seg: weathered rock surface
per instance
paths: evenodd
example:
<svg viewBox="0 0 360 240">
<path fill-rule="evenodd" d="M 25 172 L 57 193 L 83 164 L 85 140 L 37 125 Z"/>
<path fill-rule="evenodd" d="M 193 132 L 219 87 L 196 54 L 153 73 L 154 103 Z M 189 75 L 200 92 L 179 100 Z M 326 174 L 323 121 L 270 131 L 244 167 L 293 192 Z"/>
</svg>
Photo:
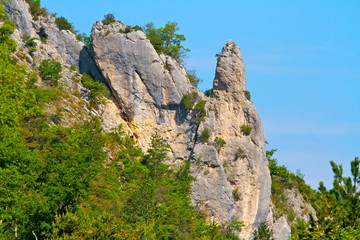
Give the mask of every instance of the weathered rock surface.
<svg viewBox="0 0 360 240">
<path fill-rule="evenodd" d="M 214 141 L 216 137 L 221 138 L 226 142 L 223 147 L 219 152 L 219 159 L 222 166 L 214 171 L 210 171 L 210 176 L 205 179 L 198 177 L 194 183 L 194 191 L 193 198 L 196 205 L 204 201 L 209 201 L 208 208 L 213 209 L 212 216 L 217 222 L 221 222 L 225 220 L 230 221 L 236 218 L 245 222 L 245 227 L 241 234 L 243 238 L 249 239 L 253 231 L 260 223 L 265 222 L 269 211 L 271 181 L 266 159 L 265 154 L 265 138 L 260 119 L 251 101 L 246 98 L 244 92 L 246 88 L 245 70 L 240 50 L 234 42 L 229 41 L 223 48 L 220 58 L 217 65 L 213 91 L 210 100 L 211 109 L 204 123 L 204 127 L 208 128 L 211 133 L 211 141 Z M 204 188 L 204 180 L 210 186 L 221 185 L 221 191 L 230 198 L 214 200 L 212 204 L 208 199 L 213 199 L 213 195 L 212 191 L 201 191 L 200 189 Z M 251 126 L 252 130 L 248 136 L 241 131 L 242 125 Z M 205 192 L 201 196 L 197 192 Z M 240 196 L 234 196 L 237 191 Z M 197 155 L 201 155 L 201 152 L 196 152 Z M 222 202 L 217 205 L 216 201 Z"/>
<path fill-rule="evenodd" d="M 100 81 L 104 81 L 94 62 L 89 50 L 86 48 L 84 43 L 78 40 L 75 34 L 67 30 L 59 30 L 55 22 L 55 17 L 50 14 L 39 16 L 39 20 L 34 21 L 30 13 L 28 4 L 23 0 L 7 0 L 4 4 L 6 13 L 10 20 L 14 21 L 16 27 L 12 36 L 17 43 L 18 47 L 17 54 L 13 55 L 22 63 L 37 67 L 42 60 L 50 58 L 63 64 L 62 80 L 68 87 L 69 91 L 68 93 L 73 95 L 73 100 L 68 100 L 64 99 L 60 106 L 65 108 L 64 116 L 62 123 L 64 125 L 70 125 L 77 121 L 84 121 L 89 116 L 100 116 L 105 130 L 117 127 L 120 123 L 124 125 L 125 129 L 130 130 L 126 125 L 120 114 L 120 112 L 115 103 L 112 99 L 108 99 L 108 104 L 104 105 L 100 105 L 98 111 L 93 109 L 88 108 L 87 96 L 88 92 L 80 83 L 80 73 L 86 72 L 90 74 L 96 79 Z M 29 52 L 24 42 L 24 38 L 36 38 L 36 51 Z M 85 105 L 78 108 L 79 104 Z"/>
<path fill-rule="evenodd" d="M 173 148 L 174 159 L 191 159 L 194 163 L 191 168 L 196 179 L 193 184 L 193 191 L 192 196 L 194 205 L 208 214 L 209 218 L 218 223 L 237 219 L 244 221 L 246 226 L 243 232 L 243 237 L 249 238 L 252 232 L 260 223 L 265 221 L 269 210 L 271 181 L 265 156 L 265 140 L 260 120 L 252 103 L 246 99 L 244 92 L 246 90 L 245 71 L 240 51 L 236 44 L 230 41 L 225 45 L 217 68 L 213 94 L 206 105 L 208 112 L 205 122 L 198 126 L 191 121 L 191 112 L 185 113 L 180 103 L 183 95 L 195 91 L 199 95 L 199 99 L 207 98 L 190 84 L 185 71 L 178 63 L 171 58 L 157 53 L 142 31 L 133 30 L 119 22 L 105 26 L 102 22 L 96 22 L 92 30 L 95 61 L 120 105 L 123 115 L 129 123 L 141 146 L 146 149 L 150 141 L 151 136 L 157 128 Z M 209 144 L 198 143 L 196 135 L 200 135 L 203 128 L 208 128 L 211 133 Z M 213 145 L 215 137 L 221 137 L 227 142 L 219 153 Z M 241 131 L 241 125 L 248 125 L 252 127 L 252 133 L 247 137 Z M 243 150 L 246 157 L 235 157 L 238 150 Z M 233 191 L 238 191 L 241 197 L 234 199 Z"/>
<path fill-rule="evenodd" d="M 281 217 L 274 223 L 273 228 L 273 236 L 275 240 L 290 240 L 291 234 L 291 229 L 285 218 L 286 217 Z"/>
<path fill-rule="evenodd" d="M 113 94 L 120 106 L 123 116 L 129 123 L 134 132 L 138 137 L 138 144 L 146 150 L 150 142 L 151 135 L 158 129 L 161 135 L 167 139 L 173 148 L 175 158 L 186 159 L 189 154 L 186 144 L 189 140 L 189 137 L 184 137 L 189 126 L 180 115 L 180 103 L 183 95 L 191 91 L 196 91 L 202 94 L 190 84 L 185 71 L 176 61 L 169 57 L 157 53 L 150 42 L 142 31 L 134 30 L 125 33 L 127 27 L 123 24 L 118 22 L 108 25 L 104 25 L 101 21 L 94 24 L 92 32 L 94 56 L 96 63 L 110 87 Z"/>
<path fill-rule="evenodd" d="M 285 194 L 287 197 L 287 206 L 293 209 L 294 212 L 297 218 L 305 219 L 303 220 L 307 223 L 310 219 L 309 215 L 311 214 L 316 220 L 316 213 L 313 207 L 305 201 L 302 195 L 299 191 L 298 189 L 285 189 Z"/>
<path fill-rule="evenodd" d="M 252 102 L 245 97 L 246 85 L 245 69 L 240 50 L 234 42 L 230 41 L 225 44 L 217 65 L 213 91 L 211 97 L 206 97 L 190 83 L 185 70 L 179 63 L 170 57 L 157 53 L 144 33 L 118 22 L 106 26 L 101 22 L 95 23 L 92 30 L 93 41 L 92 52 L 70 31 L 57 29 L 53 15 L 42 16 L 35 22 L 28 11 L 28 5 L 22 0 L 9 0 L 5 3 L 7 15 L 18 25 L 13 36 L 20 47 L 25 48 L 23 37 L 25 33 L 30 37 L 46 38 L 46 41 L 37 40 L 37 50 L 33 55 L 26 53 L 26 60 L 21 61 L 37 67 L 41 60 L 50 58 L 63 63 L 65 68 L 63 80 L 69 87 L 70 93 L 79 95 L 69 100 L 63 99 L 68 118 L 64 125 L 80 120 L 82 116 L 100 116 L 105 130 L 109 130 L 122 124 L 125 130 L 135 137 L 140 147 L 145 149 L 149 146 L 151 135 L 157 130 L 172 145 L 172 162 L 192 161 L 191 170 L 195 180 L 192 185 L 192 202 L 197 209 L 205 212 L 209 218 L 219 224 L 237 219 L 244 222 L 245 226 L 240 236 L 245 239 L 251 239 L 252 232 L 263 222 L 272 221 L 269 208 L 271 180 L 265 156 L 265 138 L 260 119 Z M 111 91 L 107 104 L 101 104 L 95 109 L 78 106 L 80 102 L 88 106 L 86 89 L 81 85 L 79 73 L 88 72 L 97 79 L 107 83 Z M 206 100 L 207 115 L 200 125 L 192 120 L 193 111 L 184 109 L 181 100 L 184 95 L 196 91 L 199 100 Z M 274 226 L 274 232 L 282 239 L 286 239 L 289 229 L 283 220 L 279 219 Z M 211 134 L 207 143 L 200 142 L 198 137 L 206 127 Z M 252 131 L 248 134 L 241 130 L 241 126 L 250 126 Z M 217 142 L 221 137 L 225 142 L 222 147 Z"/>
</svg>

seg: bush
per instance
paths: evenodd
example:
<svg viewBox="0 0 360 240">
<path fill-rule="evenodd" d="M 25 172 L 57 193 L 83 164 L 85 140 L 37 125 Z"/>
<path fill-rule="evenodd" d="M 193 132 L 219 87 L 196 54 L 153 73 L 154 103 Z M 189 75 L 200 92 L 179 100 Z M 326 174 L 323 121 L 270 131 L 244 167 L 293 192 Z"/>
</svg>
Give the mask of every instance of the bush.
<svg viewBox="0 0 360 240">
<path fill-rule="evenodd" d="M 168 22 L 165 27 L 159 28 L 155 28 L 154 23 L 149 23 L 145 25 L 144 30 L 145 33 L 157 52 L 166 54 L 172 57 L 178 61 L 178 62 L 182 62 L 182 60 L 190 50 L 185 48 L 180 43 L 186 39 L 184 35 L 178 34 L 175 32 L 179 30 L 178 23 L 174 22 Z"/>
<path fill-rule="evenodd" d="M 51 85 L 56 85 L 58 84 L 58 80 L 62 77 L 61 76 L 60 72 L 62 71 L 62 67 L 60 63 L 55 61 L 52 61 L 51 59 L 47 59 L 42 61 L 39 68 L 40 74 L 43 80 L 49 81 Z"/>
<path fill-rule="evenodd" d="M 40 40 L 37 38 L 29 38 L 31 37 L 27 34 L 24 34 L 22 37 L 23 40 L 27 48 L 28 47 L 36 47 L 37 45 L 36 40 Z"/>
<path fill-rule="evenodd" d="M 201 100 L 195 105 L 194 110 L 194 116 L 193 120 L 198 124 L 200 124 L 205 119 L 206 115 L 206 110 L 205 108 L 206 102 L 205 100 Z"/>
<path fill-rule="evenodd" d="M 208 129 L 206 128 L 204 128 L 204 129 L 200 135 L 199 138 L 200 141 L 204 143 L 207 143 L 209 139 L 210 135 L 210 133 Z"/>
<path fill-rule="evenodd" d="M 239 201 L 241 198 L 241 193 L 240 193 L 238 188 L 235 188 L 232 192 L 233 199 L 236 201 Z"/>
<path fill-rule="evenodd" d="M 220 150 L 224 145 L 226 143 L 225 140 L 220 137 L 216 137 L 214 140 L 214 144 L 216 149 L 218 150 L 216 151 L 220 151 Z"/>
<path fill-rule="evenodd" d="M 114 14 L 110 13 L 106 14 L 104 17 L 103 24 L 108 25 L 112 23 L 116 22 Z"/>
<path fill-rule="evenodd" d="M 267 223 L 261 223 L 258 229 L 254 231 L 254 236 L 253 240 L 274 240 L 274 238 L 272 236 L 272 230 L 265 224 Z"/>
<path fill-rule="evenodd" d="M 30 12 L 32 15 L 34 20 L 37 21 L 39 16 L 41 15 L 45 15 L 47 14 L 47 10 L 45 8 L 41 8 L 40 0 L 26 0 L 26 1 L 29 5 L 30 9 L 29 7 Z"/>
<path fill-rule="evenodd" d="M 189 70 L 186 75 L 188 78 L 190 82 L 193 86 L 197 87 L 200 82 L 202 82 L 201 79 L 198 78 L 196 74 L 196 70 Z"/>
<path fill-rule="evenodd" d="M 239 148 L 235 154 L 235 157 L 238 158 L 246 158 L 247 156 L 243 149 L 241 148 Z"/>
<path fill-rule="evenodd" d="M 249 91 L 245 90 L 244 93 L 245 97 L 250 101 L 251 101 L 251 95 Z"/>
<path fill-rule="evenodd" d="M 189 94 L 185 94 L 182 99 L 181 102 L 187 110 L 189 110 L 193 109 L 194 106 L 197 101 L 198 97 L 198 96 L 197 92 L 192 92 Z"/>
<path fill-rule="evenodd" d="M 135 30 L 143 31 L 143 28 L 137 25 L 135 26 L 133 26 L 132 29 Z"/>
<path fill-rule="evenodd" d="M 242 133 L 246 136 L 250 135 L 251 131 L 252 131 L 252 127 L 248 125 L 242 125 L 240 129 Z"/>
<path fill-rule="evenodd" d="M 68 20 L 67 19 L 63 17 L 60 17 L 55 19 L 55 24 L 58 26 L 59 30 L 65 30 L 74 31 L 74 28 L 72 24 L 68 22 Z"/>
<path fill-rule="evenodd" d="M 213 89 L 209 89 L 205 91 L 204 94 L 205 96 L 210 97 L 210 96 L 212 93 Z"/>
<path fill-rule="evenodd" d="M 97 101 L 100 95 L 101 96 L 107 94 L 108 92 L 105 86 L 100 82 L 94 80 L 91 76 L 86 73 L 84 73 L 81 79 L 82 82 L 84 86 L 90 90 L 90 94 L 89 94 L 91 102 L 92 101 Z"/>
</svg>

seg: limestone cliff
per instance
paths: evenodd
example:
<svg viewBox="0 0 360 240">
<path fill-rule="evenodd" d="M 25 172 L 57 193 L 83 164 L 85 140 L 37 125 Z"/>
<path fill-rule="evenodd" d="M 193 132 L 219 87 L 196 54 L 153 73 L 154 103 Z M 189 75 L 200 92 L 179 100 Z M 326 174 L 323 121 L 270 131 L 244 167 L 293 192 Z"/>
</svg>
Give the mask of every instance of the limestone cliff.
<svg viewBox="0 0 360 240">
<path fill-rule="evenodd" d="M 260 119 L 251 101 L 245 97 L 246 85 L 245 69 L 240 50 L 234 42 L 228 41 L 223 48 L 217 65 L 213 91 L 210 100 L 211 109 L 203 126 L 209 129 L 211 133 L 211 140 L 208 145 L 213 148 L 216 143 L 215 138 L 222 138 L 225 142 L 224 146 L 216 153 L 219 164 L 217 168 L 210 167 L 208 176 L 198 178 L 194 183 L 194 192 L 193 197 L 196 203 L 200 203 L 211 206 L 209 209 L 212 216 L 219 221 L 229 220 L 237 218 L 245 222 L 245 228 L 242 234 L 243 238 L 249 238 L 250 234 L 260 223 L 265 222 L 269 211 L 271 181 L 265 155 L 265 138 Z M 248 133 L 241 130 L 243 126 L 249 126 L 252 132 Z M 197 147 L 196 155 L 200 156 L 204 153 Z"/>
<path fill-rule="evenodd" d="M 157 53 L 143 32 L 136 30 L 125 32 L 126 26 L 121 23 L 105 25 L 101 22 L 96 22 L 93 28 L 93 50 L 96 63 L 110 87 L 134 133 L 137 136 L 140 146 L 147 148 L 151 135 L 157 128 L 173 148 L 174 159 L 184 160 L 189 159 L 194 162 L 192 170 L 196 179 L 193 185 L 193 202 L 198 209 L 206 212 L 211 219 L 219 223 L 236 219 L 244 221 L 246 226 L 242 234 L 247 238 L 256 226 L 265 221 L 269 211 L 270 197 L 270 177 L 265 156 L 265 140 L 260 120 L 252 103 L 245 96 L 246 85 L 245 78 L 245 70 L 240 51 L 234 42 L 230 41 L 225 45 L 217 68 L 213 92 L 210 98 L 207 98 L 190 84 L 185 71 L 174 59 Z M 185 111 L 181 105 L 181 100 L 184 95 L 195 91 L 199 98 L 206 101 L 207 115 L 204 122 L 197 126 L 191 120 L 190 113 Z M 210 130 L 210 139 L 208 143 L 201 143 L 197 138 L 205 128 Z M 225 140 L 224 148 L 220 149 L 215 148 L 215 137 Z M 253 129 L 248 136 L 240 131 L 243 125 L 249 126 Z M 234 199 L 233 192 L 237 192 L 242 197 Z M 241 156 L 237 156 L 238 152 L 243 152 Z"/>
<path fill-rule="evenodd" d="M 27 4 L 22 0 L 8 0 L 5 4 L 8 16 L 16 23 L 17 28 L 13 35 L 19 46 L 17 55 L 26 54 L 25 60 L 17 56 L 20 61 L 32 66 L 38 66 L 41 59 L 51 58 L 62 63 L 65 67 L 62 81 L 66 82 L 73 99 L 64 100 L 67 112 L 61 124 L 71 124 L 71 118 L 81 121 L 86 115 L 100 116 L 105 131 L 122 124 L 128 132 L 134 136 L 139 146 L 144 149 L 148 147 L 151 136 L 157 129 L 172 147 L 172 163 L 183 161 L 192 161 L 191 170 L 195 179 L 192 185 L 192 201 L 195 208 L 206 213 L 208 218 L 219 224 L 237 219 L 244 222 L 245 226 L 239 236 L 250 240 L 252 233 L 262 222 L 271 221 L 270 200 L 271 181 L 265 154 L 265 138 L 260 119 L 253 104 L 246 96 L 246 83 L 245 68 L 239 47 L 232 40 L 226 43 L 218 60 L 212 95 L 207 97 L 191 84 L 184 68 L 175 60 L 168 56 L 157 53 L 144 33 L 118 22 L 106 25 L 101 22 L 95 22 L 92 31 L 93 40 L 90 51 L 71 31 L 57 29 L 54 16 L 42 16 L 35 22 L 29 13 Z M 106 83 L 111 91 L 106 104 L 101 104 L 94 109 L 88 107 L 86 90 L 79 81 L 79 73 L 88 72 L 97 79 Z M 200 121 L 194 120 L 195 109 L 186 109 L 181 102 L 184 96 L 195 93 L 197 102 L 205 101 L 206 116 Z M 31 37 L 46 38 L 46 41 L 37 41 L 37 52 L 31 54 L 25 51 L 22 38 L 25 33 Z M 209 139 L 202 141 L 199 137 L 205 129 L 209 131 Z M 75 102 L 82 106 L 75 107 L 70 104 Z M 86 113 L 81 116 L 79 108 Z M 284 232 L 289 235 L 289 228 Z"/>
</svg>

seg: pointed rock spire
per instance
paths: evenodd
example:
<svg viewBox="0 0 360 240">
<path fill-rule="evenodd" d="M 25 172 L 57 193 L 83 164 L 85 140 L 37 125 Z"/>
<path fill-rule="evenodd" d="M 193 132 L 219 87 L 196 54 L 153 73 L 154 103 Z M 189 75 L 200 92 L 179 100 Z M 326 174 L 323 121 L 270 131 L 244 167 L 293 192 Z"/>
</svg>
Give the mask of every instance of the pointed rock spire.
<svg viewBox="0 0 360 240">
<path fill-rule="evenodd" d="M 218 60 L 216 69 L 216 73 L 213 85 L 213 90 L 221 90 L 229 92 L 237 93 L 246 90 L 246 86 L 245 67 L 243 61 L 241 52 L 238 46 L 230 39 L 224 46 Z"/>
</svg>

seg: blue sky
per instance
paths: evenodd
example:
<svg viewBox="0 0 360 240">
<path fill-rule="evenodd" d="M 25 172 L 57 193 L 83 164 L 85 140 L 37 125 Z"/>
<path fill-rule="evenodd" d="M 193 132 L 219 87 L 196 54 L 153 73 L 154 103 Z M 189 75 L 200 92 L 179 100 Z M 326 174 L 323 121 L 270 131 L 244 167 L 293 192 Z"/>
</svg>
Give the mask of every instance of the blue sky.
<svg viewBox="0 0 360 240">
<path fill-rule="evenodd" d="M 198 88 L 202 90 L 211 88 L 216 64 L 215 54 L 220 52 L 223 45 L 230 39 L 236 42 L 241 49 L 246 66 L 248 88 L 262 120 L 269 144 L 268 148 L 278 148 L 276 155 L 279 163 L 285 165 L 294 172 L 300 169 L 308 183 L 316 188 L 320 180 L 331 186 L 332 174 L 329 161 L 333 160 L 348 169 L 351 160 L 360 154 L 360 2 L 356 0 L 339 1 L 331 0 L 326 1 L 314 0 L 293 1 L 283 0 L 272 1 L 266 0 L 251 1 L 231 0 L 216 1 L 210 0 L 205 1 L 125 0 L 82 1 L 78 0 L 42 0 L 42 4 L 51 11 L 67 18 L 81 32 L 89 33 L 93 22 L 101 20 L 106 13 L 113 13 L 117 19 L 128 25 L 137 25 L 142 26 L 151 21 L 159 28 L 169 21 L 179 22 L 180 32 L 188 38 L 183 45 L 191 50 L 186 61 L 186 68 L 197 70 L 197 74 L 203 81 Z"/>
</svg>

